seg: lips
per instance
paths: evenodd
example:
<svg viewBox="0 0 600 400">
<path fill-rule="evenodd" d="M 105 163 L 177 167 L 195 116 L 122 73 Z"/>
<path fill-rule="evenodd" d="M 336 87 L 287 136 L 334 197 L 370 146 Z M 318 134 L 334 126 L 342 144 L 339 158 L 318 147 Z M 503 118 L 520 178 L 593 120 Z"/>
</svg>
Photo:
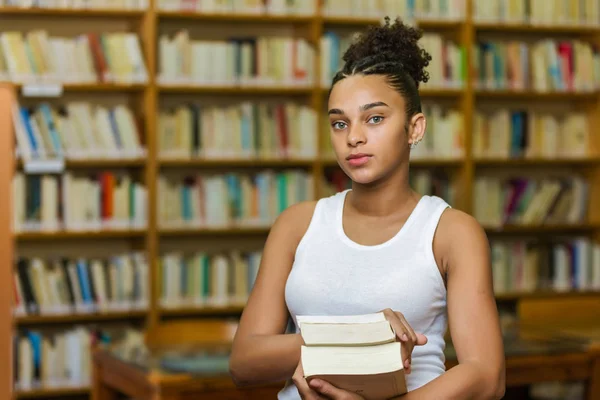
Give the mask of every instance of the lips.
<svg viewBox="0 0 600 400">
<path fill-rule="evenodd" d="M 370 155 L 365 153 L 355 153 L 357 154 L 352 154 L 347 157 L 347 160 L 355 159 L 359 159 L 365 157 L 370 157 Z"/>
<path fill-rule="evenodd" d="M 351 166 L 360 166 L 365 164 L 369 161 L 372 156 L 370 154 L 360 153 L 355 153 L 357 154 L 352 154 L 350 155 L 346 158 Z"/>
</svg>

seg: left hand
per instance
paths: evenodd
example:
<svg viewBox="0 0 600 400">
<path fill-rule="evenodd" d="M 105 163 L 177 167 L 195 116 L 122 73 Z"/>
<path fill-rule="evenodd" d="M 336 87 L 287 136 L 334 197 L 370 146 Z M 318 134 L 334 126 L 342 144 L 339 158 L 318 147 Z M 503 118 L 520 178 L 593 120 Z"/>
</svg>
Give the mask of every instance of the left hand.
<svg viewBox="0 0 600 400">
<path fill-rule="evenodd" d="M 353 392 L 337 388 L 328 382 L 320 379 L 313 379 L 309 382 L 309 386 L 314 390 L 328 399 L 335 400 L 364 400 L 363 397 Z"/>
</svg>

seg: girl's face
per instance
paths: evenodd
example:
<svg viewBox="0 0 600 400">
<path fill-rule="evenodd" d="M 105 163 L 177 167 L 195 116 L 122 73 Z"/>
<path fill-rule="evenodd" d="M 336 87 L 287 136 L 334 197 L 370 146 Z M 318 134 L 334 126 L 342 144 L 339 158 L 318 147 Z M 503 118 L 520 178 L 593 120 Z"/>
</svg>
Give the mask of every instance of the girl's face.
<svg viewBox="0 0 600 400">
<path fill-rule="evenodd" d="M 335 84 L 330 95 L 328 107 L 331 140 L 338 162 L 347 175 L 356 183 L 365 184 L 373 184 L 393 174 L 404 164 L 409 162 L 409 145 L 421 139 L 424 133 L 426 123 L 423 114 L 419 113 L 413 116 L 410 121 L 406 120 L 405 102 L 400 93 L 388 85 L 383 76 L 377 75 L 355 75 L 343 79 Z"/>
</svg>

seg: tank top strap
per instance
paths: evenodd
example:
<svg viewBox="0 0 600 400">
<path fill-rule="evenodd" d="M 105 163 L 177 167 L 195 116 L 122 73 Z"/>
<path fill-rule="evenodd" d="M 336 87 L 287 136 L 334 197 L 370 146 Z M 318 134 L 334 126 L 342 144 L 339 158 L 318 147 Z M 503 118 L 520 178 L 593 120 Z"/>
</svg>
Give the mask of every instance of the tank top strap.
<svg viewBox="0 0 600 400">
<path fill-rule="evenodd" d="M 345 195 L 349 189 L 342 192 L 338 192 L 331 196 L 322 198 L 317 201 L 315 208 L 307 229 L 299 243 L 296 250 L 296 257 L 300 258 L 303 254 L 306 245 L 315 235 L 319 236 L 324 235 L 332 235 L 335 231 L 336 216 L 343 208 Z"/>
<path fill-rule="evenodd" d="M 419 234 L 420 239 L 419 242 L 423 246 L 425 251 L 433 256 L 433 241 L 440 220 L 443 213 L 446 209 L 451 207 L 446 201 L 439 197 L 435 196 L 427 196 L 427 203 L 426 212 L 422 214 L 423 218 L 418 225 L 420 226 L 421 231 Z"/>
</svg>

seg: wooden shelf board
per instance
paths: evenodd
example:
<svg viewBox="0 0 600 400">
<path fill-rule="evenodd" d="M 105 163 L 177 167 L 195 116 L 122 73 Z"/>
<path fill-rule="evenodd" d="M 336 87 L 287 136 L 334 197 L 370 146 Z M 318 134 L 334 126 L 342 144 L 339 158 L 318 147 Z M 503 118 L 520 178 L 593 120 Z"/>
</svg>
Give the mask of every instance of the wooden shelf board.
<svg viewBox="0 0 600 400">
<path fill-rule="evenodd" d="M 241 86 L 202 86 L 180 85 L 158 85 L 159 92 L 175 94 L 205 94 L 236 95 L 242 94 L 251 95 L 308 95 L 312 93 L 314 87 L 296 87 L 292 86 L 288 87 L 284 86 L 261 86 L 263 87 L 256 86 L 249 87 Z"/>
<path fill-rule="evenodd" d="M 67 160 L 65 162 L 65 169 L 78 168 L 113 168 L 136 167 L 141 167 L 145 165 L 146 161 L 145 159 L 113 159 L 95 159 Z M 22 168 L 23 164 L 22 160 L 17 160 L 15 165 L 19 168 Z"/>
<path fill-rule="evenodd" d="M 16 240 L 54 240 L 79 239 L 90 239 L 113 238 L 143 237 L 147 231 L 143 229 L 134 229 L 130 230 L 112 230 L 90 231 L 69 231 L 47 232 L 26 232 L 16 233 L 15 236 Z"/>
<path fill-rule="evenodd" d="M 455 20 L 433 19 L 419 19 L 415 22 L 417 27 L 428 30 L 437 29 L 457 29 L 461 27 L 465 22 L 461 20 Z"/>
<path fill-rule="evenodd" d="M 273 24 L 298 23 L 309 23 L 313 21 L 315 17 L 308 15 L 304 16 L 296 15 L 277 15 L 259 14 L 226 13 L 205 13 L 178 11 L 163 11 L 165 10 L 156 12 L 158 17 L 166 20 L 171 19 L 181 19 L 196 20 L 208 22 L 245 22 Z"/>
<path fill-rule="evenodd" d="M 583 291 L 571 290 L 562 292 L 550 290 L 539 290 L 531 292 L 515 292 L 499 293 L 494 296 L 499 301 L 507 301 L 524 299 L 533 298 L 558 298 L 581 297 L 591 297 L 600 296 L 600 291 Z"/>
<path fill-rule="evenodd" d="M 15 324 L 20 325 L 42 324 L 65 323 L 75 323 L 113 320 L 133 318 L 142 318 L 146 316 L 148 312 L 143 310 L 133 310 L 129 311 L 113 311 L 90 313 L 78 313 L 59 315 L 27 315 L 14 317 Z"/>
<path fill-rule="evenodd" d="M 320 18 L 324 24 L 333 25 L 379 25 L 383 22 L 383 18 L 370 17 L 334 16 L 322 16 Z"/>
<path fill-rule="evenodd" d="M 90 393 L 90 386 L 82 386 L 80 387 L 55 387 L 57 388 L 49 387 L 42 387 L 37 389 L 27 390 L 19 390 L 15 391 L 15 398 L 20 399 L 46 398 L 51 397 L 61 398 L 64 396 L 78 396 L 85 395 Z"/>
<path fill-rule="evenodd" d="M 200 316 L 208 315 L 215 316 L 222 315 L 241 314 L 243 310 L 244 306 L 226 306 L 222 307 L 209 306 L 205 307 L 183 307 L 174 309 L 161 307 L 160 311 L 161 315 L 166 316 L 185 316 L 189 315 Z"/>
<path fill-rule="evenodd" d="M 598 157 L 590 158 L 592 157 L 581 157 L 579 158 L 576 157 L 572 158 L 494 158 L 478 158 L 474 160 L 474 163 L 479 166 L 549 166 L 572 165 L 592 165 L 600 162 L 600 158 Z"/>
<path fill-rule="evenodd" d="M 490 22 L 474 22 L 474 30 L 482 32 L 494 32 L 529 33 L 552 34 L 596 34 L 600 31 L 600 27 L 581 25 L 547 25 L 523 23 L 512 23 Z"/>
<path fill-rule="evenodd" d="M 474 92 L 477 97 L 491 99 L 515 99 L 538 100 L 595 100 L 599 93 L 595 91 L 589 92 L 542 92 L 531 90 L 492 90 L 478 89 Z"/>
<path fill-rule="evenodd" d="M 596 229 L 597 225 L 583 223 L 581 224 L 557 224 L 535 225 L 507 225 L 498 227 L 488 226 L 484 225 L 484 229 L 489 233 L 504 234 L 533 234 L 550 233 L 554 234 L 567 233 L 572 233 L 590 231 Z"/>
<path fill-rule="evenodd" d="M 158 162 L 161 167 L 308 167 L 312 166 L 315 162 L 314 160 L 306 159 L 166 159 Z"/>
<path fill-rule="evenodd" d="M 26 8 L 18 7 L 0 6 L 0 15 L 14 16 L 15 15 L 47 17 L 51 16 L 60 17 L 74 17 L 78 18 L 93 17 L 109 17 L 113 18 L 124 17 L 139 17 L 143 16 L 146 10 L 122 9 L 85 9 L 63 8 L 54 8 L 34 7 Z"/>
<path fill-rule="evenodd" d="M 141 91 L 147 87 L 147 84 L 136 84 L 114 83 L 89 83 L 84 84 L 74 83 L 63 83 L 63 92 L 95 92 L 93 93 L 102 92 L 134 92 Z M 14 84 L 19 92 L 23 84 Z"/>
<path fill-rule="evenodd" d="M 160 228 L 158 231 L 161 236 L 193 236 L 198 235 L 205 236 L 216 235 L 220 236 L 237 235 L 266 235 L 270 231 L 270 227 L 241 227 L 239 228 Z"/>
</svg>

